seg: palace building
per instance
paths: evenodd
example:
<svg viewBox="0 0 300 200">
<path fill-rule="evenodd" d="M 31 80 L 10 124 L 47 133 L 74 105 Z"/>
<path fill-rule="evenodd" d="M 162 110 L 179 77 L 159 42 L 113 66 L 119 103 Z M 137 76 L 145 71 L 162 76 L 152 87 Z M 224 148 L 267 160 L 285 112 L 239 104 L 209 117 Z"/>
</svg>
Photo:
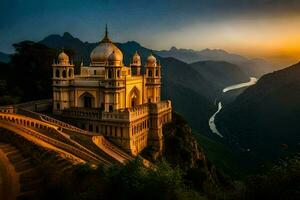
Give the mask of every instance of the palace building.
<svg viewBox="0 0 300 200">
<path fill-rule="evenodd" d="M 74 66 L 65 52 L 60 53 L 57 60 L 52 64 L 53 72 L 53 113 L 62 117 L 65 119 L 90 132 L 101 134 L 114 143 L 133 155 L 136 155 L 146 147 L 151 146 L 155 150 L 161 152 L 163 145 L 163 139 L 162 128 L 163 124 L 171 121 L 171 114 L 172 110 L 171 101 L 167 100 L 161 101 L 161 67 L 156 58 L 151 54 L 147 59 L 145 65 L 145 74 L 142 74 L 142 63 L 141 58 L 137 52 L 133 56 L 130 66 L 125 66 L 123 62 L 123 53 L 111 40 L 106 29 L 105 35 L 96 48 L 92 50 L 90 56 L 91 62 L 89 66 L 85 66 L 81 63 L 80 70 L 80 74 L 74 74 Z"/>
</svg>

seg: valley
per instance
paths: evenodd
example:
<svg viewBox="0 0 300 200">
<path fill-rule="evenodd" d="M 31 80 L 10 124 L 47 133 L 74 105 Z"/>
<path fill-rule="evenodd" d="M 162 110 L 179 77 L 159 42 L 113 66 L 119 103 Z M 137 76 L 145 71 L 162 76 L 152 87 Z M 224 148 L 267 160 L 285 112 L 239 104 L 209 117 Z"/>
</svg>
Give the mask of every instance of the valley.
<svg viewBox="0 0 300 200">
<path fill-rule="evenodd" d="M 222 102 L 217 99 L 216 97 L 215 104 L 217 104 L 217 111 L 213 114 L 209 120 L 210 131 L 211 129 L 212 133 L 214 133 L 221 137 L 223 137 L 223 136 L 219 131 L 216 126 L 215 121 L 216 115 L 221 111 L 222 107 Z M 256 78 L 252 77 L 250 77 L 250 81 L 248 82 L 236 84 L 232 85 L 227 87 L 222 90 L 223 93 L 221 94 L 224 96 L 226 92 L 233 91 L 231 90 L 236 90 L 248 87 L 252 85 L 256 84 L 257 80 Z"/>
</svg>

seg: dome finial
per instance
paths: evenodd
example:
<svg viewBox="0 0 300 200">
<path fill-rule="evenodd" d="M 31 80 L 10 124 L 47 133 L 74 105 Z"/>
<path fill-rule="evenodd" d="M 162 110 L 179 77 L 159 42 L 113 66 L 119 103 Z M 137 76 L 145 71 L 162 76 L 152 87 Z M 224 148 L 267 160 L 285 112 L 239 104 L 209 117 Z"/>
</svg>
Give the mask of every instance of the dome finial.
<svg viewBox="0 0 300 200">
<path fill-rule="evenodd" d="M 103 39 L 102 39 L 100 43 L 111 43 L 112 42 L 108 36 L 108 30 L 107 25 L 106 23 L 105 30 L 105 35 Z"/>
<path fill-rule="evenodd" d="M 105 37 L 108 37 L 108 28 L 106 23 L 105 30 Z"/>
</svg>

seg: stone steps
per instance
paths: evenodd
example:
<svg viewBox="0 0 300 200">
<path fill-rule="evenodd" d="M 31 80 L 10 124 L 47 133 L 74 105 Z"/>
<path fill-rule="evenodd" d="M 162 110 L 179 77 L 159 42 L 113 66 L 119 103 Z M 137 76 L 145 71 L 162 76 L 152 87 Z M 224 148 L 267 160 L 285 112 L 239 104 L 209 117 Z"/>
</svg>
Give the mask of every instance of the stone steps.
<svg viewBox="0 0 300 200">
<path fill-rule="evenodd" d="M 18 150 L 14 147 L 12 146 L 11 146 L 6 146 L 8 147 L 4 147 L 0 148 L 6 153 L 8 153 L 13 152 Z"/>
<path fill-rule="evenodd" d="M 12 145 L 4 143 L 0 143 L 0 147 L 1 149 L 6 147 L 10 147 Z"/>
<path fill-rule="evenodd" d="M 21 184 L 20 192 L 21 194 L 25 192 L 29 192 L 37 190 L 35 189 L 38 188 L 41 182 L 41 180 L 39 179 L 35 179 L 37 180 L 30 180 L 32 181 L 25 183 L 27 184 Z"/>
<path fill-rule="evenodd" d="M 17 165 L 16 164 L 21 162 L 25 159 L 19 151 L 15 151 L 15 152 L 7 154 L 7 157 L 9 160 L 13 165 Z"/>
<path fill-rule="evenodd" d="M 16 199 L 17 200 L 30 200 L 34 199 L 36 192 L 37 191 L 30 191 L 28 192 L 23 192 L 18 195 Z"/>
<path fill-rule="evenodd" d="M 33 168 L 31 169 L 26 171 L 20 174 L 20 182 L 23 183 L 30 182 L 32 180 L 39 179 L 39 175 Z"/>
<path fill-rule="evenodd" d="M 31 200 L 36 192 L 35 190 L 40 182 L 40 178 L 30 162 L 31 158 L 25 158 L 19 150 L 10 144 L 2 143 L 0 143 L 0 148 L 6 155 L 6 156 L 10 163 L 14 166 L 15 170 L 19 175 L 20 191 L 17 197 L 18 200 Z"/>
<path fill-rule="evenodd" d="M 22 161 L 24 162 L 19 163 L 16 165 L 15 166 L 15 170 L 19 173 L 27 171 L 30 169 L 32 169 L 32 164 L 27 160 Z"/>
</svg>

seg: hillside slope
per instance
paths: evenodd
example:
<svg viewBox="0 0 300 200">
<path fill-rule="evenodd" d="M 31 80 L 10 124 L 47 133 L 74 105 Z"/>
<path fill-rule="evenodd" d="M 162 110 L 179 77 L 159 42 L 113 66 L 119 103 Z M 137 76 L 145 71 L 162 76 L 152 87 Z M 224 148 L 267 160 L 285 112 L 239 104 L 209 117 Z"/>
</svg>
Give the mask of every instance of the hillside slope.
<svg viewBox="0 0 300 200">
<path fill-rule="evenodd" d="M 224 88 L 230 85 L 249 81 L 249 77 L 241 70 L 239 66 L 227 62 L 221 61 L 200 61 L 202 62 L 198 62 L 190 64 L 193 68 L 207 80 L 209 80 L 214 83 L 217 87 L 218 88 Z"/>
<path fill-rule="evenodd" d="M 253 157 L 258 162 L 265 160 L 272 160 L 277 158 L 300 150 L 300 122 L 299 124 L 300 115 L 300 62 L 290 67 L 264 76 L 258 81 L 256 85 L 252 86 L 244 91 L 235 101 L 224 108 L 217 117 L 216 121 L 219 128 L 225 136 L 231 143 L 236 145 Z"/>
</svg>

